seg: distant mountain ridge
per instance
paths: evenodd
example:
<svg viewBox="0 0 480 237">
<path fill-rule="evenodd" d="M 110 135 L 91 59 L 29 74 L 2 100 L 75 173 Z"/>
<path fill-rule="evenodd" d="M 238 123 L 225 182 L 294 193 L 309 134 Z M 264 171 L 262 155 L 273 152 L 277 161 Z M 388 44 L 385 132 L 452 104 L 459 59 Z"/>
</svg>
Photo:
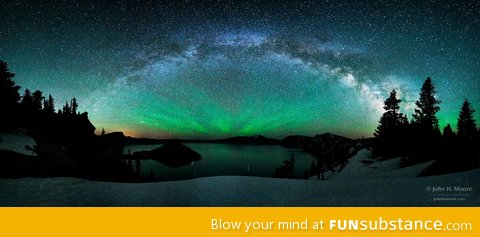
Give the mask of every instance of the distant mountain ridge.
<svg viewBox="0 0 480 237">
<path fill-rule="evenodd" d="M 212 140 L 212 142 L 222 143 L 233 144 L 240 144 L 261 145 L 280 145 L 280 140 L 271 138 L 268 138 L 261 135 L 256 135 L 252 136 L 240 136 L 223 139 Z"/>
<path fill-rule="evenodd" d="M 238 136 L 221 139 L 208 139 L 204 140 L 200 139 L 163 139 L 141 138 L 137 138 L 126 136 L 124 139 L 126 145 L 147 144 L 157 144 L 169 142 L 174 141 L 186 143 L 212 143 L 233 144 L 237 144 L 260 145 L 281 145 L 281 141 L 277 139 L 265 137 L 261 135 L 256 135 L 252 136 Z"/>
<path fill-rule="evenodd" d="M 141 138 L 137 138 L 126 136 L 124 136 L 124 142 L 126 145 L 145 144 L 159 144 L 174 141 L 186 143 L 211 143 L 234 144 L 263 145 L 280 145 L 291 148 L 301 148 L 309 151 L 318 149 L 325 150 L 332 146 L 343 146 L 343 145 L 355 143 L 359 139 L 352 139 L 329 133 L 322 134 L 316 135 L 314 137 L 299 135 L 290 135 L 280 140 L 278 139 L 266 137 L 261 135 L 245 136 L 238 136 L 221 139 L 208 139 L 204 140 L 200 139 L 163 139 Z"/>
<path fill-rule="evenodd" d="M 304 148 L 308 146 L 311 142 L 313 139 L 313 137 L 306 136 L 300 135 L 289 135 L 281 140 L 281 142 L 282 146 L 292 148 Z"/>
</svg>

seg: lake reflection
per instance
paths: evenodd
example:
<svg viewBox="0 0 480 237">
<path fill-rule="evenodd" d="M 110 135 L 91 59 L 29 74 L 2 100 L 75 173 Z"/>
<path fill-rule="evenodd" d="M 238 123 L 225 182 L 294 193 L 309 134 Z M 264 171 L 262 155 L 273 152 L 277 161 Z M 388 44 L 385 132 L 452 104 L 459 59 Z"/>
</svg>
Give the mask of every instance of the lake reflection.
<svg viewBox="0 0 480 237">
<path fill-rule="evenodd" d="M 177 168 L 170 168 L 154 160 L 145 160 L 141 161 L 141 175 L 148 175 L 153 174 L 155 180 L 173 180 L 188 179 L 200 177 L 224 175 L 236 175 L 270 177 L 274 174 L 276 168 L 280 167 L 286 159 L 290 159 L 291 155 L 294 154 L 295 160 L 295 176 L 298 178 L 304 178 L 305 172 L 309 172 L 310 166 L 315 160 L 313 156 L 298 149 L 285 148 L 281 146 L 271 145 L 249 145 L 200 143 L 186 143 L 185 145 L 201 154 L 202 160 L 193 162 L 189 165 Z M 151 150 L 161 146 L 161 144 L 157 145 L 133 145 L 124 147 L 124 153 L 140 151 Z"/>
</svg>

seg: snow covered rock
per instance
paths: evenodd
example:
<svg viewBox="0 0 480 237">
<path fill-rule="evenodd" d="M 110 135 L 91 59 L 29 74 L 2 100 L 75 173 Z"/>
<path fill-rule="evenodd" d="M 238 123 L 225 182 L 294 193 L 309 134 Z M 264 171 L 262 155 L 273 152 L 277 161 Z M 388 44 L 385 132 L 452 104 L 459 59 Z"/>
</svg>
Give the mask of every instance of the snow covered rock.
<svg viewBox="0 0 480 237">
<path fill-rule="evenodd" d="M 31 156 L 35 156 L 38 154 L 35 154 L 32 150 L 36 145 L 36 143 L 34 139 L 26 134 L 26 132 L 21 130 L 18 130 L 12 133 L 0 133 L 0 150 L 6 150 L 16 152 L 25 155 Z"/>
<path fill-rule="evenodd" d="M 385 160 L 372 157 L 372 152 L 367 149 L 361 149 L 356 155 L 349 159 L 347 165 L 338 173 L 331 178 L 335 180 L 354 179 L 362 177 L 417 177 L 424 170 L 434 163 L 434 161 L 429 161 L 408 167 L 400 168 L 401 157 L 397 157 Z"/>
</svg>

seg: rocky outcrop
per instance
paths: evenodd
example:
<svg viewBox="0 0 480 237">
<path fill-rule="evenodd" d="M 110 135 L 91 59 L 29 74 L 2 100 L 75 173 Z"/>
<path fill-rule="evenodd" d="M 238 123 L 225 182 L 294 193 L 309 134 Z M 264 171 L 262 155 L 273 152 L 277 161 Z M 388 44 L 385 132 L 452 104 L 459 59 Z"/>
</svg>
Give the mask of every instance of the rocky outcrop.
<svg viewBox="0 0 480 237">
<path fill-rule="evenodd" d="M 285 147 L 292 148 L 305 148 L 309 146 L 313 139 L 312 137 L 297 135 L 290 135 L 292 136 L 288 136 L 281 140 L 281 145 Z"/>
<path fill-rule="evenodd" d="M 334 151 L 342 151 L 345 153 L 351 153 L 350 150 L 355 145 L 355 141 L 348 138 L 328 133 L 324 133 L 326 134 L 318 135 L 314 136 L 312 140 L 306 149 L 316 154 L 322 154 L 331 153 Z"/>
</svg>

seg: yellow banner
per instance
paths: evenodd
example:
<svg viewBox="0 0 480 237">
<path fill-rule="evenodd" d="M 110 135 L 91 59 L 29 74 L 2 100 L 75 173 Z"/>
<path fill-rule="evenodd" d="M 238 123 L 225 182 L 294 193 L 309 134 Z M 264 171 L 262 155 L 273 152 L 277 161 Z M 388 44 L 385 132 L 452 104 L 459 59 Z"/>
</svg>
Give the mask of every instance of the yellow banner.
<svg viewBox="0 0 480 237">
<path fill-rule="evenodd" d="M 360 208 L 0 208 L 0 236 L 49 236 L 54 237 L 81 236 L 219 236 L 360 236 L 480 236 L 480 208 L 365 208 Z"/>
</svg>

